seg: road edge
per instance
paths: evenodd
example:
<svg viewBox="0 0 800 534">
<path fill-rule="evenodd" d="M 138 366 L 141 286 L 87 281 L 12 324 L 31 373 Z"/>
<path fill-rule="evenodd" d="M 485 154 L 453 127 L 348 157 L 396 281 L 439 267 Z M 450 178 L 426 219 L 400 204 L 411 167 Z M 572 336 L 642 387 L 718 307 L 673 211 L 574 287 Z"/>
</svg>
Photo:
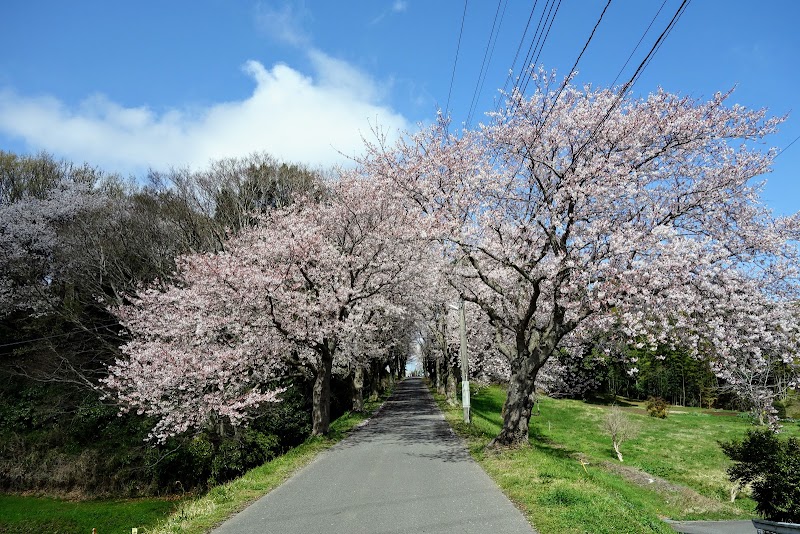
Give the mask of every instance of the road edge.
<svg viewBox="0 0 800 534">
<path fill-rule="evenodd" d="M 367 409 L 360 414 L 347 412 L 331 423 L 331 433 L 324 437 L 311 437 L 300 445 L 258 467 L 252 469 L 238 478 L 211 489 L 203 495 L 183 503 L 169 516 L 150 530 L 150 534 L 208 534 L 229 519 L 289 480 L 317 459 L 320 455 L 363 427 L 381 411 L 393 388 L 389 388 L 377 401 L 365 403 Z"/>
</svg>

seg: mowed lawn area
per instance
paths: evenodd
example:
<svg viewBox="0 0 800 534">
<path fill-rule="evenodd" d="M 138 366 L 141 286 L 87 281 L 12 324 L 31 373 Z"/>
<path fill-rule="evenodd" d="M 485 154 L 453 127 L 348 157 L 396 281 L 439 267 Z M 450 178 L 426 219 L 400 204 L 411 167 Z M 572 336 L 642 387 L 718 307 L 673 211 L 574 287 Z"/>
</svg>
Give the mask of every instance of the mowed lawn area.
<svg viewBox="0 0 800 534">
<path fill-rule="evenodd" d="M 622 444 L 624 463 L 617 461 L 610 439 L 600 427 L 610 406 L 577 401 L 540 398 L 540 415 L 533 417 L 531 423 L 531 447 L 497 452 L 485 449 L 485 445 L 499 432 L 505 392 L 500 386 L 477 389 L 472 398 L 472 426 L 463 424 L 461 407 L 449 407 L 437 396 L 449 422 L 467 440 L 471 453 L 542 534 L 583 533 L 674 533 L 662 519 L 748 519 L 754 517 L 754 502 L 747 497 L 747 490 L 740 492 L 734 502 L 730 502 L 731 485 L 725 471 L 730 463 L 717 442 L 742 438 L 751 426 L 749 420 L 731 412 L 707 412 L 694 408 L 673 407 L 668 419 L 649 418 L 638 405 L 624 408 L 627 415 L 639 425 L 638 437 Z M 800 435 L 798 423 L 785 424 L 784 434 Z"/>
<path fill-rule="evenodd" d="M 97 534 L 130 534 L 132 527 L 138 527 L 141 533 L 161 520 L 179 506 L 176 500 L 158 499 L 74 501 L 46 498 L 5 495 L 0 495 L 0 533 L 5 534 L 70 534 L 81 533 L 90 534 L 93 528 L 97 528 Z"/>
</svg>

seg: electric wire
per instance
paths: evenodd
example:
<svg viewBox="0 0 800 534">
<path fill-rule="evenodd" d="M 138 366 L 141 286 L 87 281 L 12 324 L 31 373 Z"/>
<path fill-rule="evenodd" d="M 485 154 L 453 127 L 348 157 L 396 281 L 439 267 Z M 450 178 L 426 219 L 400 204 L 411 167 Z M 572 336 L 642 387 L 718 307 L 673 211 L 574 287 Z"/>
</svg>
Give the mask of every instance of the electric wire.
<svg viewBox="0 0 800 534">
<path fill-rule="evenodd" d="M 636 82 L 648 65 L 676 24 L 682 15 L 691 0 L 683 0 L 675 14 L 667 26 L 662 32 L 646 56 L 642 61 L 632 76 L 618 92 L 617 96 L 612 103 L 601 120 L 597 123 L 586 140 L 575 153 L 572 158 L 574 163 L 583 152 L 590 142 L 597 134 L 602 124 L 606 121 L 625 95 Z"/>
<path fill-rule="evenodd" d="M 481 93 L 482 93 L 483 86 L 493 55 L 495 47 L 502 25 L 508 0 L 499 0 L 496 12 L 495 13 L 489 38 L 481 66 L 478 79 L 467 116 L 466 126 L 468 128 L 470 124 Z M 499 25 L 497 25 L 498 16 L 501 6 L 503 7 Z"/>
<path fill-rule="evenodd" d="M 773 159 L 773 160 L 780 156 L 782 154 L 799 140 L 800 140 L 800 135 L 799 135 L 785 147 L 778 152 Z"/>
<path fill-rule="evenodd" d="M 634 48 L 612 82 L 610 87 L 614 87 L 617 81 L 637 50 L 655 22 L 666 4 L 668 0 L 664 0 L 661 5 L 657 12 L 646 29 L 642 35 Z"/>
<path fill-rule="evenodd" d="M 515 88 L 519 91 L 523 85 L 526 85 L 527 81 L 530 77 L 531 73 L 531 61 L 540 41 L 543 32 L 544 26 L 549 18 L 555 4 L 554 0 L 548 0 L 544 6 L 529 46 L 524 60 L 521 66 L 521 74 L 517 81 Z"/>
<path fill-rule="evenodd" d="M 529 47 L 522 68 L 522 73 L 518 78 L 517 83 L 514 88 L 521 98 L 525 91 L 536 66 L 530 63 L 535 56 L 537 61 L 540 53 L 544 46 L 549 30 L 561 4 L 561 0 L 556 5 L 554 0 L 548 0 L 544 7 Z M 508 113 L 513 113 L 515 109 L 515 103 L 513 100 L 509 108 Z M 545 36 L 545 26 L 548 28 L 546 34 Z"/>
<path fill-rule="evenodd" d="M 665 32 L 664 38 L 659 40 L 656 45 L 655 50 L 649 57 L 642 71 L 647 68 L 652 60 L 658 52 L 668 36 L 677 24 L 691 1 L 692 0 L 684 0 L 684 1 L 679 8 Z M 637 76 L 632 85 L 635 84 L 642 72 Z"/>
<path fill-rule="evenodd" d="M 576 71 L 578 65 L 583 55 L 588 48 L 611 3 L 611 0 L 608 1 L 600 15 L 582 49 L 576 59 L 570 71 L 569 75 L 565 77 L 552 103 L 540 124 L 535 137 L 538 138 L 547 123 L 547 121 L 552 113 L 563 91 Z"/>
<path fill-rule="evenodd" d="M 449 90 L 448 91 L 447 103 L 445 109 L 445 117 L 447 118 L 449 115 L 449 107 L 456 69 L 460 48 L 461 41 L 463 33 L 464 25 L 468 2 L 468 0 L 465 0 L 464 5 L 464 9 L 462 15 L 461 25 L 457 44 L 457 48 L 452 72 Z"/>
<path fill-rule="evenodd" d="M 523 44 L 524 44 L 527 33 L 539 0 L 535 0 L 529 16 L 521 39 L 516 51 L 515 56 L 503 86 L 502 94 L 507 94 L 509 82 L 513 79 L 513 73 Z"/>
<path fill-rule="evenodd" d="M 539 59 L 545 43 L 549 35 L 557 14 L 563 0 L 559 0 L 558 5 L 556 6 L 552 16 L 549 20 L 549 24 L 546 31 L 543 35 L 543 38 L 540 34 L 541 44 L 537 44 L 537 46 L 534 50 L 538 49 L 535 56 L 532 60 L 529 66 L 529 73 L 525 82 L 520 91 L 521 94 L 524 94 L 532 77 L 532 73 L 539 61 Z"/>
<path fill-rule="evenodd" d="M 539 61 L 540 56 L 544 46 L 544 44 L 549 36 L 551 30 L 557 14 L 560 8 L 561 4 L 561 0 L 559 2 L 556 7 L 555 12 L 550 20 L 542 45 L 539 49 L 532 63 L 533 65 L 537 65 Z"/>
</svg>

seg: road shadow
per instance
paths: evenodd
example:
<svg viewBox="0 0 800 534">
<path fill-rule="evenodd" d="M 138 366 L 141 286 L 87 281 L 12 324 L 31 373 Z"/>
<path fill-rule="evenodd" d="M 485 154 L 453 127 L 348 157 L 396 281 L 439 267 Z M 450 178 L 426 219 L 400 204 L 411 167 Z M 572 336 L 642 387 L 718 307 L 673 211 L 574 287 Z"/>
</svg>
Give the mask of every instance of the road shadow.
<svg viewBox="0 0 800 534">
<path fill-rule="evenodd" d="M 423 382 L 419 379 L 410 378 L 398 383 L 392 395 L 369 421 L 336 446 L 340 448 L 359 446 L 382 446 L 393 444 L 408 448 L 408 455 L 447 462 L 460 462 L 469 460 L 469 456 L 462 441 L 453 433 Z"/>
</svg>

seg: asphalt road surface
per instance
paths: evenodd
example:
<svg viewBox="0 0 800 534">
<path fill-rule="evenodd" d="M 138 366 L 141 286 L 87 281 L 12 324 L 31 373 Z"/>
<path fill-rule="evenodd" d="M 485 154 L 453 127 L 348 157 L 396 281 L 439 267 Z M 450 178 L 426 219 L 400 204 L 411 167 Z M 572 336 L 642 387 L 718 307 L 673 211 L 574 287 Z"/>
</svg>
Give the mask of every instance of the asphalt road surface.
<svg viewBox="0 0 800 534">
<path fill-rule="evenodd" d="M 756 534 L 756 530 L 751 521 L 669 521 L 670 526 L 679 533 L 688 534 Z"/>
<path fill-rule="evenodd" d="M 534 532 L 523 516 L 501 492 L 497 486 L 469 456 L 461 441 L 454 436 L 421 380 L 407 379 L 397 385 L 395 392 L 378 415 L 366 425 L 326 452 L 281 486 L 226 522 L 214 532 L 218 534 L 305 534 L 476 533 L 530 534 Z"/>
</svg>

